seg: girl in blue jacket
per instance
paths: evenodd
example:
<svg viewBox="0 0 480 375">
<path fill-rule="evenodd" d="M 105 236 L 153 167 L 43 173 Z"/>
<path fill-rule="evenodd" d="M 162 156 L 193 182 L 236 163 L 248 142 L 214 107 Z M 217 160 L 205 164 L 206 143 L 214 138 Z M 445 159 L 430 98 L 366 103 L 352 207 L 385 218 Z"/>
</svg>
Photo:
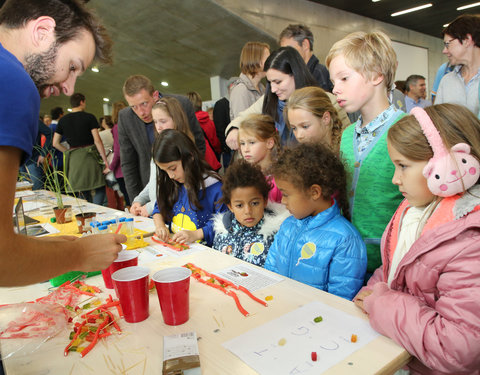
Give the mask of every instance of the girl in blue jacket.
<svg viewBox="0 0 480 375">
<path fill-rule="evenodd" d="M 210 247 L 214 238 L 212 217 L 214 213 L 223 212 L 228 208 L 223 204 L 217 203 L 222 196 L 220 176 L 214 172 L 201 155 L 192 140 L 182 132 L 170 128 L 161 132 L 156 138 L 153 145 L 152 155 L 157 167 L 157 200 L 153 212 L 156 234 L 159 239 L 165 241 L 169 236 L 169 228 L 173 234 L 172 241 L 184 243 L 202 241 Z"/>
<path fill-rule="evenodd" d="M 346 173 L 342 163 L 335 154 L 324 145 L 305 143 L 284 150 L 271 168 L 277 184 L 283 195 L 282 200 L 292 215 L 285 220 L 276 236 L 267 256 L 265 268 L 304 283 L 347 299 L 352 299 L 362 286 L 366 269 L 367 259 L 365 245 L 359 233 L 347 219 L 349 216 L 346 195 Z"/>
</svg>

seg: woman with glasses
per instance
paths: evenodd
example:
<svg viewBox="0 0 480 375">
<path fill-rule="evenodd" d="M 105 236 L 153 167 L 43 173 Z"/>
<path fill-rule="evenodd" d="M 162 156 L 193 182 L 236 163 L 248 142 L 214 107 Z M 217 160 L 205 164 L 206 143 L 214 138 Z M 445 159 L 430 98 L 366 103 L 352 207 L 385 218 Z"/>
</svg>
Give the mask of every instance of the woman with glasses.
<svg viewBox="0 0 480 375">
<path fill-rule="evenodd" d="M 456 65 L 453 71 L 445 75 L 441 81 L 437 93 L 435 104 L 450 103 L 464 105 L 480 119 L 479 104 L 480 89 L 479 85 L 480 77 L 480 16 L 465 14 L 458 17 L 443 30 L 444 48 L 442 52 L 448 57 L 450 65 Z"/>
</svg>

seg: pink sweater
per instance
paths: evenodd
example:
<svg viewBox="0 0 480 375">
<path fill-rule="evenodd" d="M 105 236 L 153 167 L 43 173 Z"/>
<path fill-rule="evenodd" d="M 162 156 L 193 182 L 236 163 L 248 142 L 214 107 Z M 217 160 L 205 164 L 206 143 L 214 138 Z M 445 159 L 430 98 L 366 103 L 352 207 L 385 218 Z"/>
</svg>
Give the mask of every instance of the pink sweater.
<svg viewBox="0 0 480 375">
<path fill-rule="evenodd" d="M 271 190 L 269 191 L 268 200 L 273 202 L 280 203 L 281 203 L 282 198 L 282 194 L 276 184 L 273 176 L 266 176 L 267 181 L 269 181 L 272 186 Z"/>
<path fill-rule="evenodd" d="M 391 338 L 406 349 L 415 358 L 409 365 L 412 374 L 480 374 L 480 210 L 480 189 L 478 185 L 469 190 L 475 195 L 466 194 L 462 197 L 457 196 L 443 199 L 427 222 L 421 236 L 411 247 L 400 263 L 389 288 L 387 282 L 392 256 L 395 250 L 398 230 L 402 215 L 408 205 L 407 201 L 402 202 L 386 229 L 381 244 L 383 265 L 376 271 L 364 289 L 370 289 L 374 292 L 364 300 L 364 308 L 368 313 L 372 327 L 380 333 Z"/>
</svg>

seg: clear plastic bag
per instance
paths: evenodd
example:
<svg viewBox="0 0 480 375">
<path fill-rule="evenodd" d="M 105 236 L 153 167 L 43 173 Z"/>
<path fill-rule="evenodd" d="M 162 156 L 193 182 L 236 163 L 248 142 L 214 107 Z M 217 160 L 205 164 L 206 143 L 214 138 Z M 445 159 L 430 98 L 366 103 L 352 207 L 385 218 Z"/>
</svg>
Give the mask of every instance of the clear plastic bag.
<svg viewBox="0 0 480 375">
<path fill-rule="evenodd" d="M 44 342 L 53 337 L 66 328 L 69 316 L 65 308 L 59 304 L 49 303 L 20 303 L 0 307 L 0 338 L 2 341 L 2 346 L 1 355 L 3 360 L 14 355 L 27 355 L 32 353 L 40 347 Z"/>
</svg>

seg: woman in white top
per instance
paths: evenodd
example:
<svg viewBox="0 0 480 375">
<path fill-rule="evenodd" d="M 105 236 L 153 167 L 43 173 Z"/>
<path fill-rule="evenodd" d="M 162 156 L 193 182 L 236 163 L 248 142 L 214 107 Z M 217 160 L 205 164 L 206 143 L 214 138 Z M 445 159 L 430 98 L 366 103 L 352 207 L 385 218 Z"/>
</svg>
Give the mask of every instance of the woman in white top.
<svg viewBox="0 0 480 375">
<path fill-rule="evenodd" d="M 444 46 L 443 52 L 448 58 L 451 65 L 456 65 L 453 71 L 445 75 L 442 79 L 439 86 L 435 100 L 435 104 L 448 103 L 459 104 L 465 106 L 479 118 L 480 74 L 480 17 L 476 15 L 465 14 L 458 17 L 443 30 Z"/>
</svg>

